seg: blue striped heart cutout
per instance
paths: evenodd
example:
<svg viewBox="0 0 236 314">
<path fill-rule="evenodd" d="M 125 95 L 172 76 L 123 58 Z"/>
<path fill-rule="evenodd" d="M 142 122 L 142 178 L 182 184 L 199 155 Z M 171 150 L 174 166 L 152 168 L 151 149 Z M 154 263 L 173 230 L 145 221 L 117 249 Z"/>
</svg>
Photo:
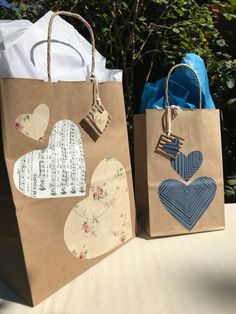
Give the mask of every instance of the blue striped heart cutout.
<svg viewBox="0 0 236 314">
<path fill-rule="evenodd" d="M 186 229 L 191 230 L 202 216 L 210 205 L 215 196 L 216 192 L 216 184 L 214 180 L 210 177 L 199 177 L 190 184 L 186 185 L 179 181 L 174 179 L 170 179 L 162 181 L 158 189 L 158 193 L 161 201 L 164 206 L 173 217 L 183 225 Z"/>
<path fill-rule="evenodd" d="M 196 172 L 200 167 L 202 163 L 203 157 L 201 152 L 199 151 L 193 151 L 187 156 L 185 156 L 181 151 L 176 158 L 171 160 L 171 166 L 186 182 L 190 180 L 190 179 Z"/>
<path fill-rule="evenodd" d="M 158 189 L 158 193 L 161 201 L 164 206 L 173 217 L 187 229 L 190 230 L 192 229 L 202 216 L 210 205 L 215 196 L 216 192 L 216 183 L 211 177 L 203 176 L 194 180 L 191 184 L 187 185 L 177 180 L 173 179 L 169 179 L 162 181 Z"/>
</svg>

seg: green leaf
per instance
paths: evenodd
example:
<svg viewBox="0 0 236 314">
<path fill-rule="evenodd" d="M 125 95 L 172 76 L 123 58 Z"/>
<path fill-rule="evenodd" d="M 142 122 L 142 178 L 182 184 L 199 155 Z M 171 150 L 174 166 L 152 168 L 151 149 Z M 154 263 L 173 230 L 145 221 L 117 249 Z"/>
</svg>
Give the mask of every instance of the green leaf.
<svg viewBox="0 0 236 314">
<path fill-rule="evenodd" d="M 139 18 L 139 21 L 143 22 L 146 21 L 146 17 L 142 16 Z"/>
<path fill-rule="evenodd" d="M 154 3 L 156 3 L 160 5 L 164 4 L 168 4 L 168 0 L 153 0 Z"/>
<path fill-rule="evenodd" d="M 189 46 L 187 42 L 183 41 L 181 41 L 181 45 L 185 48 L 188 48 Z"/>
<path fill-rule="evenodd" d="M 201 24 L 206 23 L 206 19 L 204 18 L 200 18 L 199 21 Z"/>
<path fill-rule="evenodd" d="M 228 88 L 231 89 L 234 87 L 235 83 L 235 79 L 233 78 L 229 78 L 226 83 L 227 83 Z"/>
<path fill-rule="evenodd" d="M 232 19 L 232 15 L 227 13 L 223 13 L 223 16 L 229 21 L 233 20 Z"/>
<path fill-rule="evenodd" d="M 228 196 L 234 196 L 235 194 L 235 192 L 233 188 L 228 186 L 225 186 L 225 195 Z"/>
<path fill-rule="evenodd" d="M 236 5 L 236 0 L 229 0 L 229 1 L 232 5 Z"/>
<path fill-rule="evenodd" d="M 122 5 L 124 9 L 128 9 L 128 4 L 124 1 L 122 1 Z"/>
<path fill-rule="evenodd" d="M 176 34 L 180 33 L 180 30 L 178 28 L 173 28 L 173 32 L 178 33 Z"/>
<path fill-rule="evenodd" d="M 236 179 L 230 179 L 228 180 L 227 181 L 227 185 L 231 186 L 235 186 L 236 184 Z"/>
<path fill-rule="evenodd" d="M 175 10 L 178 14 L 179 16 L 183 16 L 184 14 L 184 12 L 180 9 L 176 8 Z"/>
<path fill-rule="evenodd" d="M 225 45 L 225 40 L 224 39 L 220 39 L 215 42 L 219 45 L 217 46 L 224 47 Z"/>
<path fill-rule="evenodd" d="M 236 105 L 236 98 L 231 98 L 231 99 L 227 101 L 227 105 L 231 105 L 229 106 L 233 105 Z"/>
<path fill-rule="evenodd" d="M 105 33 L 109 31 L 110 30 L 106 27 L 103 27 L 101 31 L 103 32 L 101 33 Z"/>
</svg>

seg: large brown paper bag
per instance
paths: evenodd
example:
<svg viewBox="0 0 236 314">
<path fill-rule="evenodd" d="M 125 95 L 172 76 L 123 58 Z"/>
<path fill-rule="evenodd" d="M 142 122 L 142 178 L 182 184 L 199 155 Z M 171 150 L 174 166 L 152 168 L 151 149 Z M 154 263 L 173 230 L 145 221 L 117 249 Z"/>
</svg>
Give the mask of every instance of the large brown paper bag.
<svg viewBox="0 0 236 314">
<path fill-rule="evenodd" d="M 224 199 L 221 142 L 219 110 L 201 109 L 201 87 L 200 89 L 199 110 L 179 110 L 175 107 L 169 105 L 168 96 L 168 84 L 171 73 L 179 66 L 188 66 L 185 64 L 180 64 L 173 67 L 170 71 L 166 81 L 166 110 L 149 109 L 145 114 L 136 115 L 134 123 L 135 175 L 135 192 L 138 217 L 151 237 L 166 236 L 224 229 Z M 199 78 L 194 71 L 199 83 Z"/>
<path fill-rule="evenodd" d="M 106 82 L 98 84 L 95 77 L 95 50 L 93 34 L 91 28 L 83 18 L 76 14 L 65 12 L 57 12 L 51 17 L 49 29 L 48 66 L 49 81 L 25 79 L 1 79 L 1 111 L 3 148 L 1 162 L 1 175 L 0 192 L 1 208 L 0 231 L 0 274 L 7 284 L 14 289 L 30 303 L 35 305 L 78 275 L 91 267 L 134 236 L 135 224 L 135 211 L 129 150 L 122 87 L 122 82 Z M 50 82 L 50 53 L 51 29 L 54 17 L 59 14 L 76 17 L 87 25 L 92 39 L 92 82 Z"/>
</svg>

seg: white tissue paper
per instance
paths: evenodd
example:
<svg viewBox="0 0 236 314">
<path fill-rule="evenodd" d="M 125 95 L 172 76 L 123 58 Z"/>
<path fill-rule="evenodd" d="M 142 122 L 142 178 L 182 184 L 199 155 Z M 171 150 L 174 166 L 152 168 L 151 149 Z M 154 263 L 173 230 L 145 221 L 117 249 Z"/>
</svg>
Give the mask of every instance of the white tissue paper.
<svg viewBox="0 0 236 314">
<path fill-rule="evenodd" d="M 12 21 L 4 20 L 0 20 L 0 77 L 29 78 L 47 80 L 47 36 L 49 19 L 54 12 L 50 11 L 33 24 L 29 21 L 25 20 L 16 20 Z M 52 33 L 51 73 L 52 81 L 85 81 L 90 79 L 91 55 L 92 48 L 90 43 L 81 35 L 76 31 L 74 27 L 59 16 L 54 19 Z M 98 81 L 122 81 L 122 70 L 111 70 L 105 68 L 106 60 L 97 50 L 95 55 L 96 65 L 96 77 Z"/>
<path fill-rule="evenodd" d="M 0 50 L 4 50 L 9 48 L 18 39 L 32 24 L 30 21 L 26 20 L 0 20 Z"/>
</svg>

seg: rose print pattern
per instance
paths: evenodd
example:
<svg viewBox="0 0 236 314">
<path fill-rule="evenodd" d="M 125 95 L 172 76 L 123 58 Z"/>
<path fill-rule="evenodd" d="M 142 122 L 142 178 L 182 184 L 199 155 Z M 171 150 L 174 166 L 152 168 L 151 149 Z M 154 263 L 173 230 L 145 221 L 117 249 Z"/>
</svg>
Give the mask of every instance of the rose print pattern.
<svg viewBox="0 0 236 314">
<path fill-rule="evenodd" d="M 24 126 L 23 125 L 20 120 L 16 120 L 15 125 L 18 130 L 22 130 Z M 27 133 L 28 133 L 28 132 L 27 131 Z"/>
<path fill-rule="evenodd" d="M 64 238 L 66 246 L 73 255 L 79 259 L 87 260 L 101 255 L 119 246 L 124 243 L 132 237 L 132 229 L 130 213 L 130 204 L 128 186 L 125 168 L 120 162 L 113 158 L 106 158 L 99 163 L 93 174 L 88 197 L 74 206 L 69 214 L 64 227 Z"/>
<path fill-rule="evenodd" d="M 96 189 L 96 190 L 95 192 L 93 185 L 90 190 L 93 190 L 93 199 L 94 201 L 97 200 L 103 199 L 107 197 L 107 193 L 103 188 L 98 186 Z"/>
<path fill-rule="evenodd" d="M 87 233 L 90 231 L 90 227 L 88 226 L 88 222 L 84 222 L 82 225 L 82 229 Z"/>
<path fill-rule="evenodd" d="M 127 214 L 121 214 L 120 217 L 122 221 L 122 230 L 117 230 L 118 229 L 114 230 L 111 230 L 111 234 L 115 237 L 116 237 L 117 245 L 124 243 L 127 239 L 126 237 L 126 233 L 123 230 L 124 230 L 129 226 L 129 222 L 128 219 Z"/>
</svg>

